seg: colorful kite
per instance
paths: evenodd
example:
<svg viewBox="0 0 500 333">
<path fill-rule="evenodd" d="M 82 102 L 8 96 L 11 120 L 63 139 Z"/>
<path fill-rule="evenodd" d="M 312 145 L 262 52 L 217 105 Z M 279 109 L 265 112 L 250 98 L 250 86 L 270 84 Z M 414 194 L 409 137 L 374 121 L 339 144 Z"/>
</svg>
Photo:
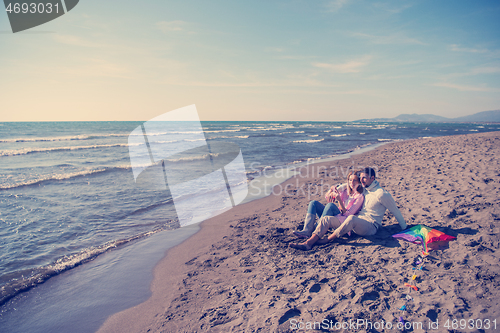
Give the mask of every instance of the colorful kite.
<svg viewBox="0 0 500 333">
<path fill-rule="evenodd" d="M 399 233 L 394 235 L 391 237 L 402 239 L 411 242 L 415 244 L 422 244 L 423 248 L 423 252 L 426 256 L 430 250 L 434 250 L 441 249 L 447 246 L 449 241 L 457 239 L 456 237 L 450 236 L 440 231 L 433 229 L 427 227 L 422 225 L 418 225 Z"/>
</svg>

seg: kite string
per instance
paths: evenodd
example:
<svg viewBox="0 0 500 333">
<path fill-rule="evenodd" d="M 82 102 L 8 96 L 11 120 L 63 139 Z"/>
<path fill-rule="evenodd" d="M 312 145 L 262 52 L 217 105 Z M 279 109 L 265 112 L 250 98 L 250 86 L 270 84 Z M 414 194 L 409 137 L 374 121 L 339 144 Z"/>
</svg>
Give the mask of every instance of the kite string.
<svg viewBox="0 0 500 333">
<path fill-rule="evenodd" d="M 412 288 L 413 289 L 417 292 L 419 288 L 416 286 L 417 280 L 416 280 L 418 276 L 417 276 L 416 272 L 411 272 L 408 275 L 410 282 L 411 283 L 405 283 L 405 286 L 409 287 L 408 288 L 408 290 L 405 303 L 399 310 L 406 311 L 408 307 L 408 302 L 414 299 L 410 296 Z M 411 269 L 414 270 L 421 270 L 424 266 L 425 257 L 429 254 L 423 251 L 424 255 L 422 258 L 419 254 L 416 259 L 412 265 L 416 265 Z M 400 316 L 399 320 L 400 322 L 404 322 L 404 320 L 402 316 Z"/>
</svg>

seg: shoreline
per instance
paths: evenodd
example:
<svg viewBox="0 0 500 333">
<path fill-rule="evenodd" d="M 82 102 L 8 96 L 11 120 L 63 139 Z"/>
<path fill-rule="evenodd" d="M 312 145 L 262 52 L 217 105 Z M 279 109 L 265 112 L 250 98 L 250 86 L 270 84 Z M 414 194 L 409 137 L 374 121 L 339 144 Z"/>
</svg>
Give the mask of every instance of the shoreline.
<svg viewBox="0 0 500 333">
<path fill-rule="evenodd" d="M 199 231 L 199 223 L 181 229 L 167 230 L 142 239 L 137 242 L 129 243 L 118 252 L 114 251 L 107 251 L 83 265 L 79 265 L 73 269 L 67 270 L 28 290 L 6 302 L 0 315 L 2 323 L 5 327 L 13 330 L 20 331 L 21 327 L 25 329 L 29 327 L 43 327 L 50 330 L 55 326 L 70 325 L 74 323 L 83 323 L 81 317 L 92 318 L 92 325 L 87 321 L 85 326 L 79 325 L 77 332 L 93 332 L 111 315 L 136 305 L 150 297 L 150 284 L 152 280 L 152 271 L 168 250 L 182 241 L 175 237 L 188 238 Z M 283 175 L 289 178 L 293 172 L 307 164 L 311 165 L 331 160 L 337 160 L 374 149 L 382 143 L 377 143 L 334 156 L 276 167 L 262 174 L 262 180 L 280 185 L 283 181 Z M 72 285 L 71 298 L 86 304 L 93 303 L 93 307 L 75 307 L 71 301 L 64 298 L 61 293 L 53 291 L 59 284 L 64 289 L 66 285 Z M 57 324 L 51 320 L 61 312 L 65 313 L 64 320 L 58 320 Z M 30 319 L 34 313 L 43 314 L 44 321 Z M 245 201 L 259 200 L 258 196 L 249 195 Z M 23 319 L 23 327 L 16 324 L 24 314 L 29 316 Z M 257 189 L 265 194 L 266 187 L 260 188 L 253 183 L 253 189 Z M 74 280 L 81 275 L 86 276 L 83 280 Z M 86 281 L 101 281 L 98 285 Z M 122 278 L 117 278 L 117 271 L 121 272 Z M 116 293 L 127 289 L 127 293 Z M 47 306 L 55 302 L 56 306 Z M 259 180 L 258 176 L 251 181 Z"/>
<path fill-rule="evenodd" d="M 334 308 L 344 307 L 354 317 L 377 319 L 383 318 L 393 320 L 396 296 L 398 285 L 403 279 L 398 266 L 411 259 L 406 256 L 394 260 L 393 255 L 404 249 L 414 256 L 418 251 L 415 245 L 390 240 L 386 237 L 400 230 L 393 219 L 384 218 L 384 229 L 374 237 L 367 238 L 357 237 L 318 247 L 307 253 L 300 253 L 287 248 L 287 243 L 295 239 L 289 235 L 301 224 L 308 200 L 299 190 L 301 186 L 319 185 L 331 168 L 330 161 L 310 165 L 327 167 L 312 178 L 296 176 L 284 182 L 281 187 L 289 186 L 292 193 L 274 195 L 237 206 L 230 211 L 203 222 L 200 231 L 179 245 L 170 249 L 154 270 L 151 298 L 137 306 L 111 316 L 98 332 L 114 332 L 125 331 L 144 332 L 148 329 L 167 332 L 200 330 L 241 331 L 266 327 L 284 331 L 290 318 L 314 317 L 314 313 L 331 313 L 337 322 L 341 319 Z M 448 168 L 433 166 L 431 175 L 427 175 L 427 182 L 440 182 L 443 173 L 454 172 L 461 158 L 482 156 L 481 139 L 498 140 L 499 132 L 484 133 L 413 140 L 390 143 L 371 151 L 343 160 L 334 161 L 343 168 L 356 164 L 366 166 L 369 159 L 378 166 L 381 184 L 393 195 L 409 226 L 420 223 L 436 227 L 467 217 L 470 209 L 459 208 L 460 194 L 450 198 L 437 190 L 436 196 L 443 196 L 442 201 L 436 202 L 424 192 L 433 190 L 432 184 L 427 190 L 418 185 L 418 195 L 407 177 L 410 172 L 425 178 L 422 168 L 438 164 L 440 154 L 441 160 Z M 344 289 L 337 285 L 342 281 L 337 274 L 322 278 L 319 268 L 342 265 L 344 272 L 350 270 L 335 257 L 348 255 L 359 261 L 373 247 L 388 258 L 371 262 L 380 269 L 389 262 L 398 273 L 384 274 L 384 279 L 391 288 L 368 286 L 370 293 L 362 293 L 357 278 L 359 274 L 348 274 L 353 290 L 345 290 L 345 299 L 335 300 L 335 294 Z M 365 303 L 377 303 L 373 294 L 386 299 L 382 316 L 372 318 L 358 308 Z M 323 288 L 327 294 L 329 289 L 328 299 L 338 305 L 330 309 L 324 307 L 321 301 L 297 302 L 308 294 L 319 295 Z M 441 261 L 451 260 L 450 253 L 467 261 L 459 252 L 468 248 L 458 239 L 448 250 L 440 251 Z M 434 307 L 420 306 L 430 319 L 435 314 L 445 315 Z M 443 230 L 455 236 L 462 235 L 451 223 Z M 470 194 L 475 190 L 464 185 L 466 189 L 454 188 L 453 192 Z M 482 203 L 490 217 L 495 216 L 487 201 Z M 475 152 L 471 155 L 463 149 L 464 145 L 473 145 Z M 426 165 L 422 149 L 433 154 Z M 405 156 L 412 161 L 398 164 L 397 156 Z M 497 182 L 485 181 L 484 186 L 495 186 L 494 190 L 498 191 Z M 498 254 L 498 242 L 493 241 L 493 255 Z M 433 207 L 414 208 L 423 201 L 428 206 L 433 203 Z M 499 229 L 495 226 L 490 228 L 497 240 Z M 319 254 L 325 257 L 321 264 L 313 258 Z M 494 145 L 489 145 L 486 151 L 500 150 Z M 449 163 L 454 156 L 458 156 L 455 166 Z M 446 314 L 457 314 L 449 306 Z M 496 172 L 480 166 L 482 172 Z M 377 269 L 367 269 L 375 277 Z M 486 312 L 493 307 L 482 307 Z M 427 218 L 433 214 L 437 219 Z M 314 267 L 310 273 L 307 268 Z M 435 147 L 435 151 L 426 146 Z M 495 293 L 500 296 L 497 287 Z M 490 310 L 490 314 L 499 312 Z M 317 292 L 310 290 L 320 288 Z M 376 304 L 383 307 L 384 303 Z"/>
</svg>

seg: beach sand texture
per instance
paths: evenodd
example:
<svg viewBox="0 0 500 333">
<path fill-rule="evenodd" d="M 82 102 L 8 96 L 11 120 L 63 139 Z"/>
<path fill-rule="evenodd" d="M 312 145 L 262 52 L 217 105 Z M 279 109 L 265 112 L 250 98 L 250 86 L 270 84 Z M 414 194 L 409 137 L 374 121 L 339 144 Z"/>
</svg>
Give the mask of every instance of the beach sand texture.
<svg viewBox="0 0 500 333">
<path fill-rule="evenodd" d="M 349 159 L 313 165 L 275 190 L 277 194 L 239 206 L 228 212 L 204 222 L 199 232 L 180 245 L 170 250 L 155 269 L 151 297 L 148 301 L 110 317 L 101 328 L 99 332 L 284 332 L 293 331 L 293 324 L 328 321 L 341 323 L 363 319 L 373 322 L 390 322 L 395 326 L 401 315 L 407 322 L 423 323 L 424 330 L 416 329 L 412 331 L 427 331 L 428 323 L 439 321 L 439 332 L 449 332 L 444 326 L 448 319 L 481 319 L 498 320 L 496 331 L 500 331 L 500 206 L 500 132 L 412 140 L 392 143 Z M 326 184 L 332 185 L 344 181 L 344 172 L 353 167 L 378 167 L 378 179 L 382 186 L 391 193 L 409 226 L 420 224 L 435 228 L 455 237 L 448 249 L 431 252 L 414 282 L 419 288 L 418 292 L 402 286 L 416 272 L 411 265 L 417 255 L 421 254 L 421 246 L 394 239 L 390 236 L 402 230 L 395 219 L 387 212 L 381 230 L 373 237 L 346 236 L 329 244 L 317 246 L 307 252 L 289 248 L 288 244 L 296 239 L 291 233 L 302 225 L 309 200 L 325 201 Z M 361 328 L 331 331 L 374 332 Z M 408 306 L 406 311 L 398 310 L 404 305 Z M 454 331 L 478 332 L 470 329 Z M 314 192 L 323 184 L 323 191 Z M 405 300 L 407 293 L 414 299 Z"/>
</svg>

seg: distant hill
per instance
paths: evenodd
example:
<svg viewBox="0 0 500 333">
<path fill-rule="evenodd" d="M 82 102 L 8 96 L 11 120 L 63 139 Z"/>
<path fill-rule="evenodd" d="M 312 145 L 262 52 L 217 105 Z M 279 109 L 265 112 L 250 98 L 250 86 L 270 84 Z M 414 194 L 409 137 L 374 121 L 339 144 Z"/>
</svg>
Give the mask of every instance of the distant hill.
<svg viewBox="0 0 500 333">
<path fill-rule="evenodd" d="M 500 122 L 500 110 L 494 110 L 490 111 L 485 111 L 476 113 L 472 115 L 461 117 L 454 118 L 450 118 L 429 114 L 402 114 L 396 117 L 392 118 L 384 118 L 362 119 L 356 121 L 361 122 L 425 122 L 423 123 L 430 122 L 428 123 L 437 122 Z"/>
</svg>

